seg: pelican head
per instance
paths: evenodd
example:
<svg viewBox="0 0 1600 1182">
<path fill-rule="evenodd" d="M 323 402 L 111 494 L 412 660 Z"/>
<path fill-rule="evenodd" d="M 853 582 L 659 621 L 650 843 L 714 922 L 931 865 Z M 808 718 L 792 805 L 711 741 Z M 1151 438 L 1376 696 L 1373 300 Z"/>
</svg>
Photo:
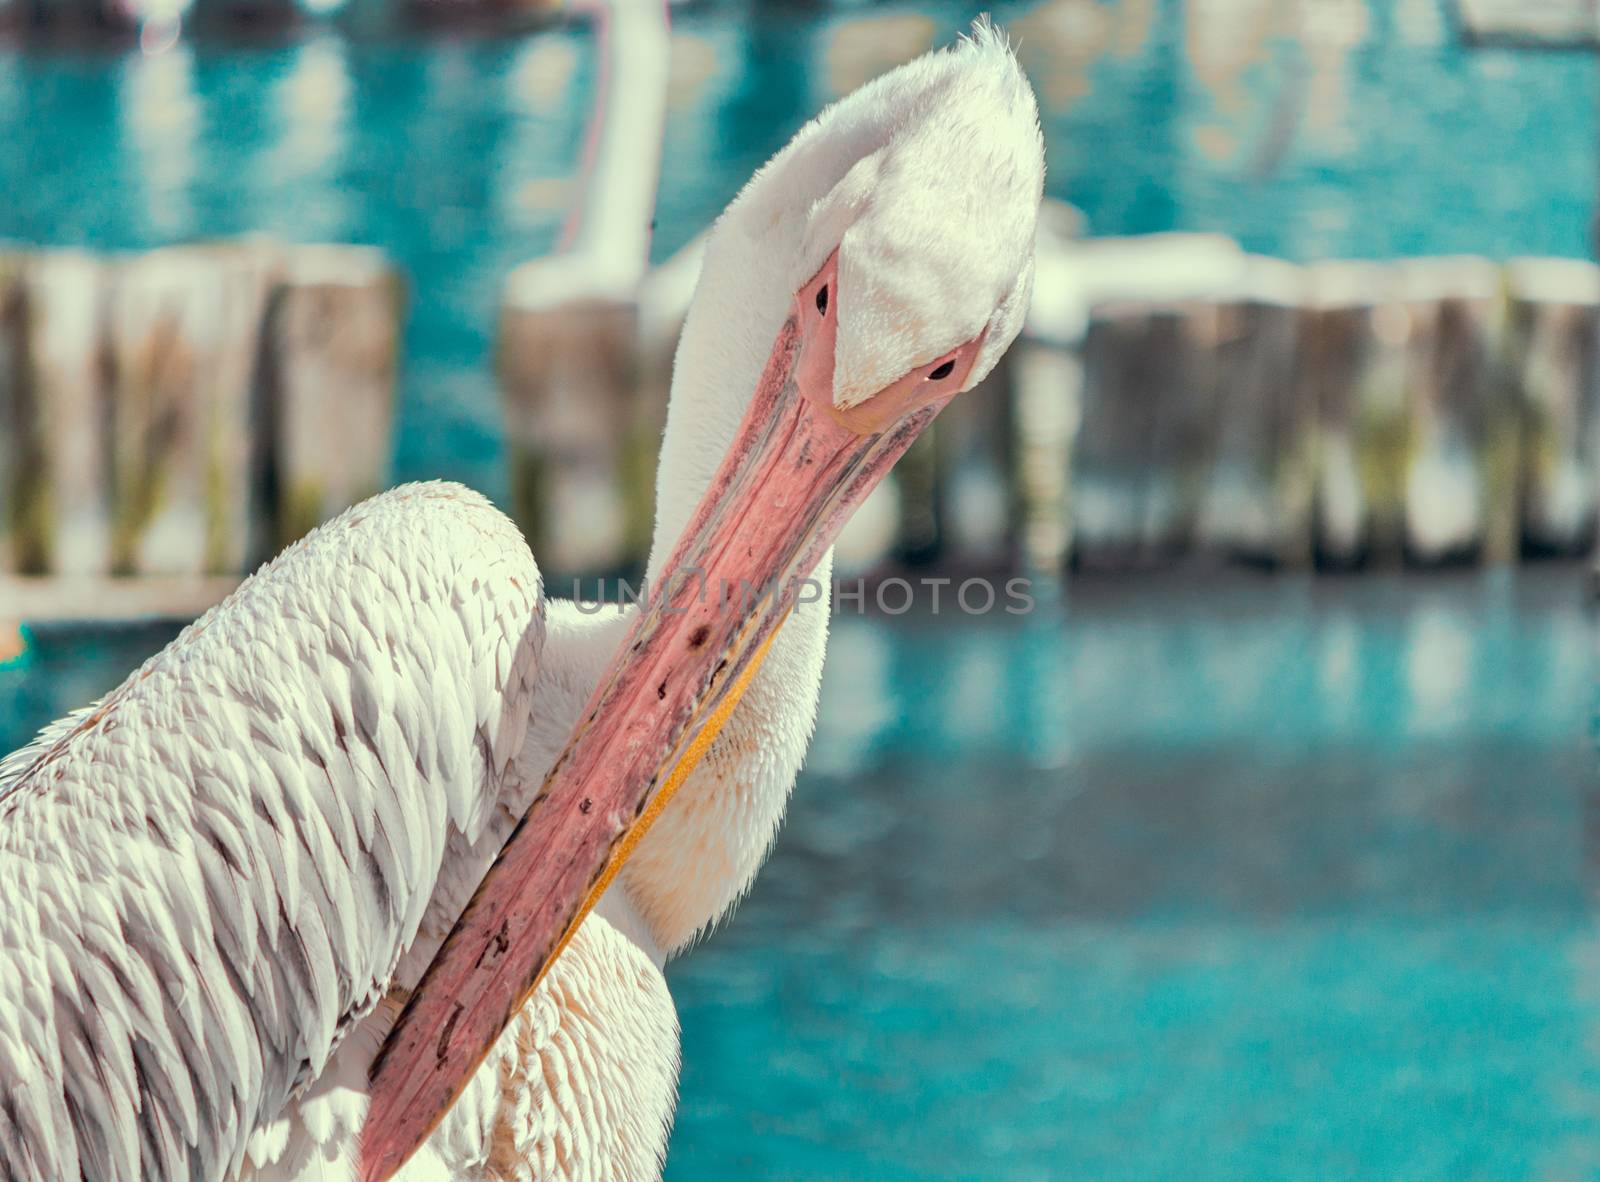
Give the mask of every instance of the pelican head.
<svg viewBox="0 0 1600 1182">
<path fill-rule="evenodd" d="M 800 270 L 817 263 L 796 297 L 812 332 L 823 334 L 808 350 L 820 385 L 831 386 L 832 402 L 839 409 L 863 408 L 857 422 L 887 423 L 910 386 L 922 382 L 928 398 L 969 388 L 985 377 L 1020 330 L 1031 289 L 1035 227 L 1043 180 L 1042 148 L 1032 92 L 996 33 L 983 24 L 972 42 L 919 60 L 883 77 L 827 111 L 803 134 L 826 140 L 869 111 L 882 144 L 857 158 L 808 216 Z M 954 360 L 961 372 L 929 377 Z M 818 307 L 825 288 L 833 320 Z"/>
<path fill-rule="evenodd" d="M 657 548 L 650 573 L 659 576 L 669 548 L 735 437 L 787 320 L 793 318 L 801 351 L 800 385 L 814 406 L 831 402 L 856 428 L 881 428 L 906 409 L 906 399 L 936 401 L 975 385 L 989 373 L 1020 330 L 1031 290 L 1035 228 L 1043 182 L 1043 148 L 1032 90 L 998 31 L 980 21 L 971 38 L 893 70 L 825 109 L 752 178 L 714 226 L 678 353 L 667 430 L 659 471 Z"/>
<path fill-rule="evenodd" d="M 373 1103 L 363 1143 L 363 1177 L 370 1182 L 389 1177 L 430 1131 L 729 716 L 800 591 L 850 514 L 942 407 L 986 376 L 1019 331 L 1030 295 L 1035 224 L 1042 190 L 1042 147 L 1032 93 L 999 34 L 981 22 L 970 39 L 895 70 L 828 108 L 752 179 L 715 227 L 679 350 L 658 488 L 658 552 L 651 557 L 650 595 L 531 807 L 439 952 L 373 1069 Z"/>
</svg>

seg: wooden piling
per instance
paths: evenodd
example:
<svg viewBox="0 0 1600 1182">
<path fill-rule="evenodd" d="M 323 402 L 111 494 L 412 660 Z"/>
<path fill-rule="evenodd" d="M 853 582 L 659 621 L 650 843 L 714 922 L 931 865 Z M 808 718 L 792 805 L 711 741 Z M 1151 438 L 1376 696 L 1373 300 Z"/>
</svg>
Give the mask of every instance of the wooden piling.
<svg viewBox="0 0 1600 1182">
<path fill-rule="evenodd" d="M 250 240 L 177 247 L 106 261 L 76 250 L 0 255 L 0 608 L 0 633 L 21 619 L 114 618 L 145 612 L 182 615 L 219 598 L 251 565 L 283 542 L 382 487 L 386 480 L 398 332 L 399 284 L 378 252 L 357 248 L 291 248 Z"/>
<path fill-rule="evenodd" d="M 16 422 L 20 453 L 16 470 L 22 492 L 14 501 L 12 547 L 15 569 L 24 574 L 103 575 L 110 571 L 109 458 L 105 428 L 108 362 L 103 343 L 110 275 L 106 267 L 89 253 L 64 249 L 30 255 L 24 268 L 27 360 Z"/>
<path fill-rule="evenodd" d="M 1220 292 L 1208 312 L 1196 311 L 1195 322 L 1204 356 L 1204 379 L 1211 385 L 1212 427 L 1209 464 L 1195 540 L 1201 552 L 1296 569 L 1311 565 L 1315 418 L 1311 389 L 1301 378 L 1300 331 L 1305 283 L 1302 269 L 1281 260 L 1251 255 L 1232 288 Z"/>
<path fill-rule="evenodd" d="M 1329 262 L 1311 266 L 1307 279 L 1308 303 L 1302 328 L 1304 368 L 1316 414 L 1316 465 L 1314 483 L 1314 542 L 1320 563 L 1344 568 L 1370 559 L 1397 565 L 1403 552 L 1405 473 L 1412 425 L 1406 401 L 1410 315 L 1399 298 L 1394 268 L 1379 263 Z"/>
<path fill-rule="evenodd" d="M 1113 242 L 1085 242 L 1082 254 L 1102 275 L 1090 289 L 1088 322 L 1082 348 L 1083 376 L 1081 415 L 1073 464 L 1074 557 L 1081 565 L 1123 567 L 1166 561 L 1186 549 L 1192 540 L 1208 475 L 1213 390 L 1204 376 L 1207 337 L 1216 294 L 1237 282 L 1245 258 L 1232 243 L 1209 236 L 1173 234 Z"/>
<path fill-rule="evenodd" d="M 258 534 L 261 515 L 259 487 L 251 461 L 260 330 L 272 271 L 261 252 L 241 243 L 158 250 L 128 259 L 116 272 L 109 316 L 111 505 L 111 568 L 114 574 L 193 576 L 239 572 Z"/>
<path fill-rule="evenodd" d="M 1521 415 L 1519 515 L 1522 547 L 1531 554 L 1582 554 L 1595 544 L 1597 518 L 1600 514 L 1600 268 L 1588 261 L 1527 257 L 1507 265 L 1509 353 Z"/>
<path fill-rule="evenodd" d="M 1031 333 L 1015 343 L 1008 363 L 1013 407 L 1017 527 L 1020 556 L 1025 570 L 1047 576 L 1061 575 L 1073 550 L 1073 460 L 1081 407 L 1082 369 L 1077 352 Z"/>
<path fill-rule="evenodd" d="M 1073 540 L 1072 490 L 1074 453 L 1082 403 L 1082 368 L 1080 351 L 1088 317 L 1089 294 L 1081 261 L 1086 252 L 1077 248 L 1084 226 L 1081 213 L 1065 203 L 1044 202 L 1036 244 L 1034 287 L 1021 336 L 1010 350 L 1005 367 L 1013 433 L 1010 443 L 1014 489 L 1015 528 L 1020 560 L 1026 570 L 1043 577 L 1060 576 L 1071 553 Z"/>
<path fill-rule="evenodd" d="M 637 539 L 636 513 L 628 507 L 641 491 L 628 478 L 625 439 L 637 374 L 635 348 L 637 310 L 632 301 L 558 300 L 552 307 L 541 300 L 541 277 L 548 273 L 543 260 L 517 269 L 508 281 L 499 324 L 498 366 L 506 413 L 512 511 L 549 579 L 614 574 L 630 564 L 630 533 Z"/>
<path fill-rule="evenodd" d="M 14 538 L 20 526 L 26 489 L 22 482 L 23 460 L 31 427 L 24 417 L 28 411 L 25 388 L 26 372 L 26 302 L 23 257 L 19 254 L 0 253 L 0 575 L 15 569 L 17 559 Z"/>
<path fill-rule="evenodd" d="M 1409 323 L 1409 366 L 1407 389 L 1410 446 L 1405 457 L 1404 490 L 1405 552 L 1410 561 L 1426 564 L 1473 559 L 1508 562 L 1516 553 L 1515 467 L 1518 448 L 1517 419 L 1501 364 L 1503 312 L 1500 270 L 1487 259 L 1467 256 L 1407 259 L 1398 265 L 1399 283 Z"/>
<path fill-rule="evenodd" d="M 272 299 L 267 324 L 266 396 L 272 409 L 278 546 L 287 544 L 335 514 L 382 489 L 388 483 L 397 360 L 404 297 L 401 282 L 377 249 L 341 246 L 301 246 L 288 249 L 282 267 L 282 283 Z"/>
<path fill-rule="evenodd" d="M 939 556 L 941 545 L 939 507 L 940 465 L 936 434 L 931 426 L 908 448 L 895 465 L 894 474 L 896 521 L 893 557 L 911 565 L 929 565 Z"/>
<path fill-rule="evenodd" d="M 935 503 L 939 560 L 961 571 L 997 569 L 1010 563 L 1014 549 L 1013 515 L 1016 498 L 1012 474 L 1015 470 L 1011 359 L 1003 356 L 996 368 L 973 390 L 951 402 L 931 427 L 937 485 Z"/>
<path fill-rule="evenodd" d="M 275 552 L 278 536 L 268 477 L 273 466 L 272 409 L 268 404 L 268 331 L 274 296 L 284 279 L 285 248 L 269 240 L 253 238 L 209 245 L 205 250 L 219 270 L 222 294 L 221 345 L 215 356 L 215 379 L 230 421 L 243 424 L 243 431 L 215 432 L 209 447 L 215 462 L 207 481 L 208 506 L 207 571 L 216 574 L 244 573 Z M 391 275 L 390 402 L 403 298 L 399 278 Z M 388 441 L 379 441 L 378 489 L 387 482 Z M 374 429 L 391 432 L 392 414 L 387 418 L 373 417 Z"/>
<path fill-rule="evenodd" d="M 108 342 L 111 380 L 109 445 L 110 449 L 111 573 L 198 574 L 204 567 L 205 417 L 202 373 L 211 367 L 211 354 L 220 335 L 216 317 L 221 298 L 215 276 L 184 251 L 158 251 L 129 258 L 114 269 L 108 320 Z"/>
</svg>

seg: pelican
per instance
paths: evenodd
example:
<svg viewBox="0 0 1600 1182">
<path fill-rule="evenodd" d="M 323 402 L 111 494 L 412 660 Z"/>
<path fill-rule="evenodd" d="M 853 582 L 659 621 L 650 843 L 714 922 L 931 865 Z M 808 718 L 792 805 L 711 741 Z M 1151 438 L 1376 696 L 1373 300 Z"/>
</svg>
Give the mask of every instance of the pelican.
<svg viewBox="0 0 1600 1182">
<path fill-rule="evenodd" d="M 447 483 L 405 485 L 359 505 L 283 552 L 102 700 L 54 724 L 0 766 L 0 1177 L 4 1182 L 336 1179 L 633 1180 L 659 1177 L 675 1100 L 679 1032 L 661 966 L 724 916 L 749 885 L 773 839 L 814 725 L 829 602 L 803 590 L 831 582 L 831 544 L 844 520 L 941 406 L 985 377 L 1019 331 L 1030 294 L 1043 162 L 1035 99 L 1000 35 L 982 22 L 967 40 L 903 66 L 826 109 L 750 180 L 715 226 L 678 352 L 660 461 L 647 602 L 605 612 L 544 597 L 539 572 L 518 530 L 479 495 Z"/>
</svg>

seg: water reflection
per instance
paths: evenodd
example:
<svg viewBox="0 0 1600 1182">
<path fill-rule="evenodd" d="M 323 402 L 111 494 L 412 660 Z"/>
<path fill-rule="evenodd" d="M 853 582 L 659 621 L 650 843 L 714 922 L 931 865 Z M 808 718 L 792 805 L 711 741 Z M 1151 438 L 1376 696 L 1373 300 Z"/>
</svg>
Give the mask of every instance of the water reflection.
<svg viewBox="0 0 1600 1182">
<path fill-rule="evenodd" d="M 1460 724 L 1469 693 L 1473 649 L 1472 636 L 1475 620 L 1446 608 L 1429 605 L 1419 612 L 1412 627 L 1406 666 L 1408 689 L 1414 712 L 1412 730 L 1425 735 L 1445 731 Z M 1485 670 L 1486 675 L 1493 677 L 1493 670 Z"/>
<path fill-rule="evenodd" d="M 194 222 L 190 194 L 197 166 L 194 149 L 201 113 L 195 96 L 193 50 L 180 43 L 161 53 L 131 55 L 124 60 L 119 108 L 137 161 L 147 234 L 155 239 L 175 239 L 183 236 Z"/>
<path fill-rule="evenodd" d="M 305 43 L 295 50 L 293 65 L 277 86 L 277 105 L 284 129 L 277 151 L 277 165 L 298 173 L 317 174 L 333 165 L 344 148 L 351 88 L 343 41 L 324 34 Z"/>
<path fill-rule="evenodd" d="M 1100 746 L 1234 743 L 1298 749 L 1309 743 L 1396 744 L 1472 728 L 1574 736 L 1580 725 L 1574 710 L 1591 699 L 1588 636 L 1575 569 L 1554 573 L 1441 575 L 1434 579 L 1260 580 L 1222 576 L 1141 582 L 1136 595 L 1118 578 L 1076 580 L 1060 610 L 1043 598 L 1031 617 L 945 615 L 897 620 L 888 678 L 863 679 L 854 664 L 856 646 L 876 642 L 885 622 L 846 615 L 836 621 L 834 651 L 853 655 L 829 664 L 818 736 L 850 735 L 858 772 L 905 759 L 933 761 L 978 749 L 1010 757 L 1040 758 L 1064 730 L 1076 746 L 1091 736 Z M 887 694 L 895 706 L 875 730 L 862 726 L 863 707 Z"/>
<path fill-rule="evenodd" d="M 1574 1053 L 1600 1026 L 1595 970 L 1595 751 L 1577 739 L 1595 690 L 1590 626 L 1575 570 L 1511 579 L 1078 585 L 1053 635 L 1038 627 L 892 628 L 895 674 L 858 690 L 890 695 L 875 742 L 848 775 L 815 764 L 799 787 L 773 858 L 741 911 L 716 940 L 671 970 L 685 1037 L 684 1078 L 669 1179 L 749 1176 L 1057 1178 L 1590 1177 L 1600 1165 L 1600 1057 Z M 969 723 L 995 697 L 994 670 L 1004 669 L 998 714 L 1035 726 L 1046 716 L 1068 720 L 1075 745 L 1063 766 L 1044 771 L 1016 757 L 1023 734 Z M 831 661 L 817 746 L 833 746 L 858 667 Z M 841 619 L 834 654 L 883 626 Z M 990 649 L 976 664 L 963 637 Z"/>
<path fill-rule="evenodd" d="M 890 673 L 888 637 L 878 630 L 857 628 L 850 642 L 833 646 L 828 668 L 834 669 L 833 685 L 845 699 L 821 713 L 816 737 L 807 765 L 820 774 L 844 775 L 871 757 L 875 738 L 896 723 L 894 698 L 887 692 Z"/>
<path fill-rule="evenodd" d="M 518 115 L 506 132 L 494 207 L 508 223 L 554 235 L 563 221 L 578 189 L 566 172 L 553 170 L 545 146 L 551 134 L 551 122 L 562 117 L 563 100 L 573 83 L 581 64 L 578 47 L 571 38 L 537 38 L 520 47 L 509 61 L 503 81 L 507 102 Z"/>
</svg>

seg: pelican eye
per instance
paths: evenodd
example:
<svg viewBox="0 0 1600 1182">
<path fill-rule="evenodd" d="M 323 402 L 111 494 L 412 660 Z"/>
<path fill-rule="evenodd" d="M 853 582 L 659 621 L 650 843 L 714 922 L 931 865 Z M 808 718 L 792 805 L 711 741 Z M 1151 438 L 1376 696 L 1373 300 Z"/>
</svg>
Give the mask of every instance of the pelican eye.
<svg viewBox="0 0 1600 1182">
<path fill-rule="evenodd" d="M 825 283 L 818 291 L 816 297 L 816 306 L 819 314 L 825 315 L 827 311 L 829 298 L 828 286 Z"/>
<path fill-rule="evenodd" d="M 952 374 L 954 367 L 954 359 L 950 359 L 945 362 L 929 373 L 928 378 L 935 381 L 943 380 Z"/>
</svg>

